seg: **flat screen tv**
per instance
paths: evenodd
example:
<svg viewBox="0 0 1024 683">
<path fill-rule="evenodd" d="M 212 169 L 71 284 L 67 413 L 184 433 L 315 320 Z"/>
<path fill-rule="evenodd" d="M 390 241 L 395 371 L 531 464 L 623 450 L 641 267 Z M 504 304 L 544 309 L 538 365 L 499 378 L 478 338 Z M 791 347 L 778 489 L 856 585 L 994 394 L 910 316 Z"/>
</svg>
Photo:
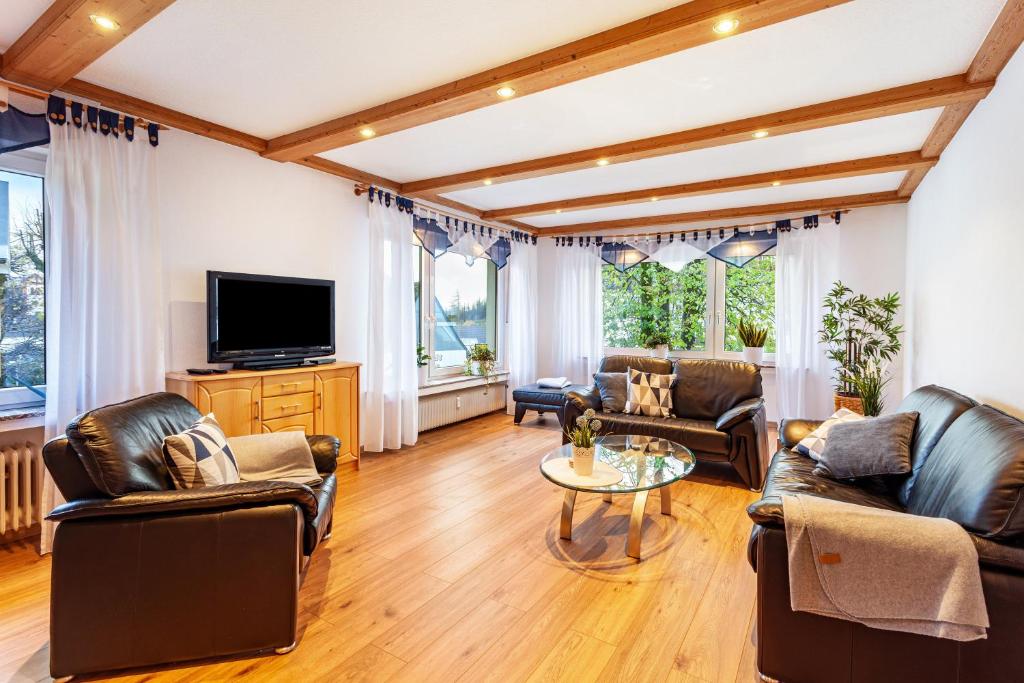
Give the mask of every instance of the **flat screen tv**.
<svg viewBox="0 0 1024 683">
<path fill-rule="evenodd" d="M 307 358 L 335 353 L 335 285 L 334 281 L 302 278 L 207 271 L 208 342 L 208 361 L 212 363 L 233 363 L 238 367 L 252 366 L 297 365 Z"/>
</svg>

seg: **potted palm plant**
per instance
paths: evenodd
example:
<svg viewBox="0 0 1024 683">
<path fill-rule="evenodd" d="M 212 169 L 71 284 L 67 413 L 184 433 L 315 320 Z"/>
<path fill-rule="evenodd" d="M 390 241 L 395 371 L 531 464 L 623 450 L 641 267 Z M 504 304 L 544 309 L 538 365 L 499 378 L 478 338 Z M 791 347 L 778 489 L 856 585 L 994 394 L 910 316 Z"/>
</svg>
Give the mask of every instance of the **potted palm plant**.
<svg viewBox="0 0 1024 683">
<path fill-rule="evenodd" d="M 745 362 L 752 363 L 759 366 L 763 361 L 764 347 L 768 336 L 769 330 L 767 326 L 759 326 L 755 323 L 744 320 L 740 320 L 737 326 L 737 334 L 744 345 L 743 354 L 743 358 Z"/>
<path fill-rule="evenodd" d="M 575 425 L 565 427 L 566 435 L 572 445 L 572 465 L 576 473 L 581 476 L 591 476 L 593 471 L 597 436 L 602 426 L 601 421 L 596 416 L 596 412 L 592 409 L 587 409 L 583 414 L 576 418 Z"/>
<path fill-rule="evenodd" d="M 900 338 L 904 328 L 895 322 L 900 306 L 899 292 L 892 292 L 876 299 L 855 293 L 840 281 L 836 281 L 824 300 L 825 314 L 823 318 L 823 329 L 819 331 L 819 339 L 826 347 L 826 356 L 836 364 L 834 404 L 837 410 L 844 407 L 865 415 L 867 409 L 881 411 L 881 391 L 890 379 L 886 379 L 888 364 L 901 352 L 902 344 Z M 865 393 L 870 404 L 865 406 Z"/>
<path fill-rule="evenodd" d="M 431 358 L 431 356 L 426 353 L 425 347 L 421 344 L 417 344 L 416 353 L 416 359 L 418 371 L 418 385 L 421 387 L 426 385 L 428 380 L 428 372 L 429 368 L 428 363 Z"/>
</svg>

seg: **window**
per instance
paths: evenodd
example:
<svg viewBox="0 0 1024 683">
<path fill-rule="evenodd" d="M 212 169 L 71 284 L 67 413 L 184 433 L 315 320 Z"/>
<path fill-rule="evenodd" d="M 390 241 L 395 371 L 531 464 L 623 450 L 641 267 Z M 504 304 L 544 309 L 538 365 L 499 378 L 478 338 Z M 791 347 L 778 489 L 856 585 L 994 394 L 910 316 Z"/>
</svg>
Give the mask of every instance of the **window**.
<svg viewBox="0 0 1024 683">
<path fill-rule="evenodd" d="M 430 376 L 434 378 L 460 374 L 465 371 L 469 354 L 475 344 L 487 344 L 497 355 L 497 332 L 498 270 L 489 259 L 476 258 L 472 265 L 467 264 L 465 257 L 454 253 L 446 253 L 433 259 L 421 249 L 419 264 L 424 302 L 431 301 L 430 305 L 419 304 L 420 324 L 420 337 L 431 358 Z"/>
<path fill-rule="evenodd" d="M 5 156 L 0 173 L 0 406 L 39 402 L 45 397 L 42 387 L 45 383 L 45 320 L 44 316 L 45 258 L 45 208 L 43 180 L 40 175 L 23 172 L 30 168 L 41 174 L 42 164 L 35 156 L 11 154 Z"/>
<path fill-rule="evenodd" d="M 766 359 L 770 361 L 775 350 L 774 310 L 775 256 L 768 254 L 754 259 L 741 268 L 708 257 L 692 261 L 678 274 L 659 263 L 648 260 L 621 273 L 608 264 L 602 268 L 605 347 L 612 349 L 642 349 L 651 332 L 667 330 L 673 356 L 737 358 L 744 348 L 735 330 L 741 319 L 769 327 L 770 333 L 765 347 Z"/>
</svg>

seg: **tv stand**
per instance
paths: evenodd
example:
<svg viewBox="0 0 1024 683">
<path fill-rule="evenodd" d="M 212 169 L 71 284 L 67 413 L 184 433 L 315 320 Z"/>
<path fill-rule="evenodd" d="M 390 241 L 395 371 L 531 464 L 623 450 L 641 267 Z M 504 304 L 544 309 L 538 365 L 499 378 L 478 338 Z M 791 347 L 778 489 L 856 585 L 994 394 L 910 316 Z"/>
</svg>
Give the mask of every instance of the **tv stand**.
<svg viewBox="0 0 1024 683">
<path fill-rule="evenodd" d="M 235 370 L 264 370 L 294 368 L 303 367 L 314 367 L 329 364 L 336 362 L 334 358 L 324 359 L 320 358 L 306 359 L 291 358 L 287 359 L 255 361 L 241 361 L 233 363 L 232 368 Z"/>
</svg>

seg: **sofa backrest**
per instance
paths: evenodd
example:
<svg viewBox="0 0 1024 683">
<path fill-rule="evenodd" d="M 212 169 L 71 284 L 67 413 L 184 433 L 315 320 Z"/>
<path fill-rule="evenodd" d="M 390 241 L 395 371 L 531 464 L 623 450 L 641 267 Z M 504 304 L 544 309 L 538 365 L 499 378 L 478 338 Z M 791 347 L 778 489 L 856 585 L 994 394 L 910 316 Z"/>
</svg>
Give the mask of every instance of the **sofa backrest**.
<svg viewBox="0 0 1024 683">
<path fill-rule="evenodd" d="M 935 446 L 951 424 L 965 412 L 976 405 L 975 401 L 954 391 L 935 385 L 928 385 L 917 389 L 906 396 L 897 408 L 896 412 L 919 412 L 911 445 L 911 456 L 912 472 L 900 486 L 898 497 L 902 505 L 907 506 L 909 501 L 910 493 L 917 480 L 920 470 L 924 465 Z"/>
<path fill-rule="evenodd" d="M 745 400 L 762 396 L 762 381 L 759 367 L 753 364 L 737 361 L 705 359 L 677 359 L 674 364 L 674 372 L 677 378 L 673 391 L 673 411 L 678 417 L 702 420 L 715 420 L 735 405 Z"/>
<path fill-rule="evenodd" d="M 66 431 L 67 437 L 97 489 L 109 496 L 116 497 L 138 491 L 156 491 L 173 489 L 174 485 L 163 458 L 162 446 L 164 437 L 183 431 L 201 416 L 197 409 L 183 397 L 168 393 L 154 393 L 124 402 L 103 407 L 82 414 L 69 424 Z"/>
<path fill-rule="evenodd" d="M 1024 423 L 988 405 L 980 405 L 967 410 L 949 426 L 927 458 L 910 493 L 907 511 L 913 514 L 948 518 L 978 534 L 999 540 L 1017 539 L 1024 536 L 1024 506 L 1020 503 L 1024 490 Z"/>
<path fill-rule="evenodd" d="M 628 368 L 643 372 L 659 374 L 671 374 L 673 365 L 671 360 L 646 356 L 624 355 L 606 356 L 602 361 L 599 372 L 626 372 Z"/>
</svg>

